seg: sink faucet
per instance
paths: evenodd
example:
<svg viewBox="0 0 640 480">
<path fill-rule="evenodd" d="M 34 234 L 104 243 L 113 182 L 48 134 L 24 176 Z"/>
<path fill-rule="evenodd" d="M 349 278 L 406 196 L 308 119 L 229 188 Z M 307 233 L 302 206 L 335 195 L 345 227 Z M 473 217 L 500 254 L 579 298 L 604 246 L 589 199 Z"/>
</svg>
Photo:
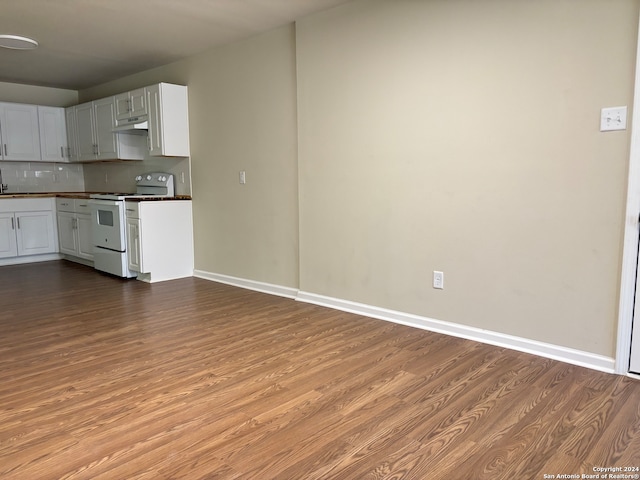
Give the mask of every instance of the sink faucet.
<svg viewBox="0 0 640 480">
<path fill-rule="evenodd" d="M 0 194 L 3 194 L 8 189 L 8 185 L 3 183 L 1 168 L 0 171 Z"/>
</svg>

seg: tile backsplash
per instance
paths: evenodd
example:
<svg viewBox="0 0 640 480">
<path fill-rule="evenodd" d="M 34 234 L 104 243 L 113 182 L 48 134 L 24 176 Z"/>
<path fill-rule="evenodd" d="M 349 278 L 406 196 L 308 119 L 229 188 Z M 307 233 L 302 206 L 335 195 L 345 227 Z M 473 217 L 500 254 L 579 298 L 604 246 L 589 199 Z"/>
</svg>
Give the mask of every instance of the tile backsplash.
<svg viewBox="0 0 640 480">
<path fill-rule="evenodd" d="M 136 192 L 136 186 L 135 177 L 140 174 L 156 172 L 166 172 L 174 175 L 175 185 L 175 193 L 179 195 L 191 195 L 190 161 L 189 157 L 153 157 L 140 161 L 98 162 L 84 164 L 85 187 L 87 191 L 104 192 Z"/>
<path fill-rule="evenodd" d="M 6 193 L 67 192 L 84 191 L 85 187 L 83 165 L 74 163 L 24 162 L 0 162 L 0 170 L 2 177 L 2 183 L 7 185 Z"/>
</svg>

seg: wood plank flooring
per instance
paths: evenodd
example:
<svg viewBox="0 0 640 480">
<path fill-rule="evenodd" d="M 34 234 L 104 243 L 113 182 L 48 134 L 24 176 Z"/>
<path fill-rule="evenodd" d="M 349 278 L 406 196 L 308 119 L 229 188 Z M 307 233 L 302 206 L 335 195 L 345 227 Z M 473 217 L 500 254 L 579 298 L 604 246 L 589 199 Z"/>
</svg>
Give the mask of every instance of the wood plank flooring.
<svg viewBox="0 0 640 480">
<path fill-rule="evenodd" d="M 640 381 L 593 371 L 550 360 L 193 278 L 150 285 L 100 274 L 83 266 L 62 261 L 0 268 L 0 479 L 518 479 L 537 479 L 594 473 L 593 467 L 640 467 Z"/>
</svg>

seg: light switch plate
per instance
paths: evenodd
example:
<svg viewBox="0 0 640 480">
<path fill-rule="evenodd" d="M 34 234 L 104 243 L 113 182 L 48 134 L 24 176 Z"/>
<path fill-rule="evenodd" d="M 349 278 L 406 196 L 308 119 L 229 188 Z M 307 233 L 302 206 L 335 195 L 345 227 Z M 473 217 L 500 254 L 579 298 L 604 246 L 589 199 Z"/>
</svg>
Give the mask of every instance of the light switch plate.
<svg viewBox="0 0 640 480">
<path fill-rule="evenodd" d="M 603 108 L 601 112 L 600 131 L 606 131 L 625 130 L 627 122 L 627 106 L 621 106 L 619 107 L 613 107 Z"/>
</svg>

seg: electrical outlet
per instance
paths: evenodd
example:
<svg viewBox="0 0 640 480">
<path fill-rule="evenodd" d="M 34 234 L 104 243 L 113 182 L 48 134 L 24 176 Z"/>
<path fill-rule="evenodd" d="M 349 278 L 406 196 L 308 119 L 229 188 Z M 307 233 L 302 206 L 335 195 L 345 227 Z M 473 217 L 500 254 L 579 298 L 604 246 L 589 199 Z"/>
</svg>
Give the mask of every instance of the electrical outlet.
<svg viewBox="0 0 640 480">
<path fill-rule="evenodd" d="M 244 171 L 240 171 L 239 174 L 239 183 L 242 184 L 246 184 L 246 172 Z"/>
<path fill-rule="evenodd" d="M 444 287 L 444 275 L 442 271 L 433 271 L 433 288 L 438 289 L 443 289 Z"/>
</svg>

